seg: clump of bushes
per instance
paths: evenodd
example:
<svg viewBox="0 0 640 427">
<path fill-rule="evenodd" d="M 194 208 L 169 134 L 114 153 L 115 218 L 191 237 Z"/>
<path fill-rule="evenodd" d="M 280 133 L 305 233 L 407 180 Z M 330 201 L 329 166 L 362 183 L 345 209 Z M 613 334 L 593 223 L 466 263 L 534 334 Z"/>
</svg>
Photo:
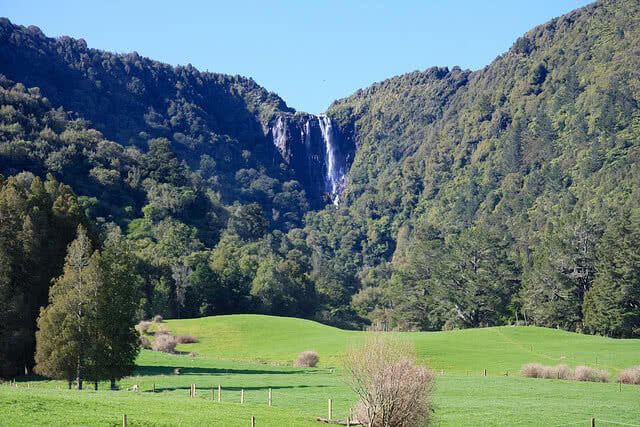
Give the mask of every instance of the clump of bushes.
<svg viewBox="0 0 640 427">
<path fill-rule="evenodd" d="M 319 356 L 317 352 L 313 351 L 304 351 L 298 355 L 294 365 L 297 367 L 302 367 L 311 368 L 316 367 L 319 361 Z"/>
<path fill-rule="evenodd" d="M 561 365 L 557 365 L 551 372 L 552 378 L 568 380 L 572 378 L 572 372 L 571 368 L 566 365 L 562 364 Z"/>
<path fill-rule="evenodd" d="M 193 336 L 187 335 L 185 336 L 178 336 L 177 335 L 176 340 L 178 344 L 185 344 L 198 343 L 199 339 Z"/>
<path fill-rule="evenodd" d="M 161 334 L 156 334 L 155 341 L 152 348 L 155 351 L 159 351 L 169 353 L 175 353 L 175 350 L 178 343 L 175 337 L 167 333 Z"/>
<path fill-rule="evenodd" d="M 542 378 L 543 365 L 535 363 L 529 363 L 531 364 L 526 364 L 521 368 L 521 372 L 522 376 L 530 378 Z"/>
<path fill-rule="evenodd" d="M 531 363 L 523 366 L 520 373 L 525 377 L 534 378 L 557 379 L 573 379 L 573 371 L 567 365 L 547 366 L 536 363 Z"/>
<path fill-rule="evenodd" d="M 619 373 L 618 378 L 621 383 L 626 384 L 631 384 L 640 385 L 640 366 L 624 369 Z"/>
<path fill-rule="evenodd" d="M 135 328 L 138 332 L 141 335 L 150 333 L 149 332 L 150 327 L 152 323 L 152 322 L 144 320 L 141 320 L 136 326 Z"/>
<path fill-rule="evenodd" d="M 152 325 L 162 323 L 163 319 L 161 315 L 156 315 L 150 320 L 142 320 L 135 327 L 139 334 L 138 345 L 143 348 L 170 353 L 175 353 L 177 344 L 182 344 L 199 343 L 198 338 L 190 335 L 178 336 L 174 336 L 162 326 L 154 326 Z M 151 335 L 155 336 L 152 343 L 150 339 Z"/>
<path fill-rule="evenodd" d="M 522 376 L 532 378 L 559 379 L 583 381 L 607 382 L 609 378 L 609 373 L 605 370 L 603 370 L 586 366 L 577 366 L 574 371 L 566 365 L 547 366 L 536 363 L 523 365 L 521 372 Z"/>
<path fill-rule="evenodd" d="M 581 381 L 604 382 L 608 382 L 609 378 L 609 374 L 608 371 L 590 367 L 588 366 L 576 366 L 574 373 L 574 379 Z"/>
<path fill-rule="evenodd" d="M 433 387 L 435 375 L 432 371 L 416 363 L 415 352 L 407 342 L 384 337 L 373 337 L 362 346 L 349 351 L 345 357 L 344 365 L 348 383 L 360 399 L 355 409 L 355 415 L 359 423 L 372 427 L 393 426 L 415 427 L 426 425 L 429 420 Z"/>
<path fill-rule="evenodd" d="M 138 338 L 138 343 L 139 347 L 146 349 L 151 349 L 152 347 L 151 343 L 148 337 L 144 335 L 140 335 Z"/>
</svg>

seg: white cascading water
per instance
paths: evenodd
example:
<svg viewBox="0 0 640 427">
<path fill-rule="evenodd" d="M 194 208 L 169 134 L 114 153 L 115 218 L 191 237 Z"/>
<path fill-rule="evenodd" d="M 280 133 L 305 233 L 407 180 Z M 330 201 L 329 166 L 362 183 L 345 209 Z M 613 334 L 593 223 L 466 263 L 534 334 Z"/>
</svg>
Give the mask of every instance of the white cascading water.
<svg viewBox="0 0 640 427">
<path fill-rule="evenodd" d="M 304 142 L 306 149 L 309 150 L 311 146 L 311 129 L 310 120 L 306 120 L 303 130 L 303 134 L 302 138 Z"/>
<path fill-rule="evenodd" d="M 326 169 L 326 191 L 330 194 L 334 205 L 338 205 L 341 190 L 342 182 L 344 178 L 344 172 L 337 167 L 335 148 L 333 137 L 334 132 L 333 131 L 332 122 L 330 118 L 324 115 L 317 116 L 324 143 L 326 156 L 325 155 Z"/>
<path fill-rule="evenodd" d="M 320 130 L 322 142 L 324 147 L 324 191 L 329 194 L 334 205 L 339 203 L 340 195 L 344 189 L 345 181 L 345 177 L 344 166 L 340 166 L 337 157 L 337 149 L 334 142 L 334 131 L 331 119 L 325 115 L 316 116 L 310 114 L 304 125 L 300 128 L 301 138 L 305 146 L 308 155 L 313 155 L 316 160 L 318 159 L 316 154 L 311 154 L 312 148 L 312 122 L 316 121 Z M 286 153 L 288 141 L 287 138 L 287 121 L 284 117 L 280 116 L 276 120 L 271 130 L 274 144 L 281 153 Z"/>
<path fill-rule="evenodd" d="M 284 152 L 286 148 L 287 141 L 287 137 L 286 133 L 287 131 L 286 122 L 283 117 L 278 117 L 272 129 L 272 133 L 274 145 L 277 147 L 280 152 Z"/>
</svg>

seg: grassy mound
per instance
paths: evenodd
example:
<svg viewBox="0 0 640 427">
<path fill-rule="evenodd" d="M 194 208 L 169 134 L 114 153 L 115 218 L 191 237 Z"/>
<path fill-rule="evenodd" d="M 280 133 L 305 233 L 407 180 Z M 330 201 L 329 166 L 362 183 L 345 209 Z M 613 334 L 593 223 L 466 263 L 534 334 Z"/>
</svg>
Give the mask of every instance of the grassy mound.
<svg viewBox="0 0 640 427">
<path fill-rule="evenodd" d="M 619 340 L 573 333 L 553 329 L 533 327 L 495 327 L 491 328 L 438 332 L 395 333 L 399 336 L 414 342 L 420 358 L 436 369 L 454 373 L 476 373 L 487 369 L 489 375 L 518 372 L 523 364 L 537 362 L 545 364 L 592 365 L 615 371 L 637 364 L 640 351 L 640 340 Z M 291 365 L 299 353 L 306 350 L 316 350 L 320 356 L 320 366 L 329 367 L 338 365 L 340 356 L 348 346 L 364 340 L 365 333 L 354 331 L 345 331 L 307 320 L 259 315 L 232 315 L 183 320 L 171 320 L 166 322 L 166 327 L 176 335 L 192 335 L 200 339 L 200 343 L 177 346 L 180 351 L 195 351 L 199 355 L 213 358 L 287 365 Z"/>
</svg>

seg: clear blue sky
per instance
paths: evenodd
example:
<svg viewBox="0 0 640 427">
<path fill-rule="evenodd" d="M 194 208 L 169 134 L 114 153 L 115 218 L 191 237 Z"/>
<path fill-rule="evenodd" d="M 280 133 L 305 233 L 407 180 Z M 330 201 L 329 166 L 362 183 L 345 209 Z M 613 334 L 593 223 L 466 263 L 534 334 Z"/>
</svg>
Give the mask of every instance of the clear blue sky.
<svg viewBox="0 0 640 427">
<path fill-rule="evenodd" d="M 316 113 L 323 112 L 333 100 L 347 96 L 356 90 L 391 76 L 436 65 L 480 69 L 510 47 L 517 37 L 536 25 L 589 3 L 585 0 L 395 0 L 391 1 L 361 0 L 256 0 L 196 1 L 140 0 L 66 1 L 0 0 L 0 14 L 17 24 L 38 26 L 49 36 L 67 35 L 85 39 L 90 47 L 119 52 L 136 51 L 142 55 L 175 65 L 191 63 L 199 69 L 253 77 L 260 84 L 283 97 L 289 105 L 299 110 Z"/>
</svg>

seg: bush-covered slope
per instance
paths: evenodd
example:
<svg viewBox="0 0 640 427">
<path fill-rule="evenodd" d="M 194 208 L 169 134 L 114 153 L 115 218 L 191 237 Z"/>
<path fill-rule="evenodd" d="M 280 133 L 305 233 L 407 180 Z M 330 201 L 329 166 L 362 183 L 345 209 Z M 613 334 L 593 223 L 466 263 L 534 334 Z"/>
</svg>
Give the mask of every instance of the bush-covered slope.
<svg viewBox="0 0 640 427">
<path fill-rule="evenodd" d="M 124 146 L 133 146 L 147 152 L 151 140 L 164 137 L 169 141 L 171 150 L 194 171 L 201 171 L 207 186 L 218 193 L 225 204 L 250 199 L 269 206 L 274 201 L 277 185 L 293 178 L 291 172 L 280 166 L 280 158 L 264 129 L 277 112 L 291 111 L 279 97 L 259 86 L 252 79 L 198 71 L 193 66 L 174 67 L 142 57 L 136 53 L 116 54 L 88 48 L 85 42 L 67 37 L 48 38 L 38 28 L 14 25 L 6 18 L 0 21 L 0 74 L 29 88 L 36 87 L 53 108 L 63 108 L 71 117 L 86 120 L 107 139 Z M 247 180 L 258 181 L 251 189 Z"/>
<path fill-rule="evenodd" d="M 639 5 L 633 0 L 598 2 L 537 27 L 518 39 L 510 50 L 480 71 L 434 68 L 389 79 L 333 104 L 328 111 L 340 136 L 358 144 L 341 205 L 312 213 L 309 206 L 317 206 L 280 157 L 267 128 L 278 114 L 291 113 L 282 100 L 248 79 L 196 71 L 193 67 L 171 67 L 132 54 L 118 55 L 87 48 L 82 40 L 46 38 L 36 27 L 22 27 L 0 20 L 0 119 L 0 173 L 11 176 L 26 170 L 41 176 L 51 174 L 74 189 L 85 212 L 99 224 L 116 221 L 135 245 L 141 283 L 140 317 L 162 314 L 177 317 L 248 312 L 313 317 L 329 324 L 356 327 L 371 321 L 381 328 L 442 329 L 498 325 L 519 322 L 618 336 L 636 336 L 640 329 L 640 169 Z"/>
<path fill-rule="evenodd" d="M 638 325 L 638 268 L 633 245 L 637 246 L 640 191 L 640 54 L 640 7 L 635 0 L 600 1 L 535 28 L 516 41 L 511 49 L 482 70 L 470 72 L 457 69 L 436 68 L 392 78 L 335 103 L 329 110 L 343 129 L 354 133 L 359 147 L 350 175 L 344 207 L 315 215 L 309 222 L 315 248 L 324 253 L 328 263 L 364 288 L 355 301 L 360 313 L 372 319 L 419 328 L 491 324 L 526 318 L 539 324 L 630 335 Z M 589 320 L 582 307 L 589 289 L 601 287 L 615 275 L 604 267 L 634 270 L 609 290 L 616 295 L 610 307 L 627 312 L 615 314 L 619 319 L 604 327 L 596 326 L 606 309 L 599 306 Z M 466 262 L 475 250 L 487 261 L 482 270 L 504 279 L 495 285 Z M 613 236 L 626 236 L 629 241 L 612 250 Z M 615 251 L 624 253 L 617 262 L 610 257 Z M 600 238 L 604 233 L 612 236 L 608 243 Z M 623 259 L 635 267 L 623 267 Z M 446 259 L 434 259 L 443 252 Z"/>
</svg>

